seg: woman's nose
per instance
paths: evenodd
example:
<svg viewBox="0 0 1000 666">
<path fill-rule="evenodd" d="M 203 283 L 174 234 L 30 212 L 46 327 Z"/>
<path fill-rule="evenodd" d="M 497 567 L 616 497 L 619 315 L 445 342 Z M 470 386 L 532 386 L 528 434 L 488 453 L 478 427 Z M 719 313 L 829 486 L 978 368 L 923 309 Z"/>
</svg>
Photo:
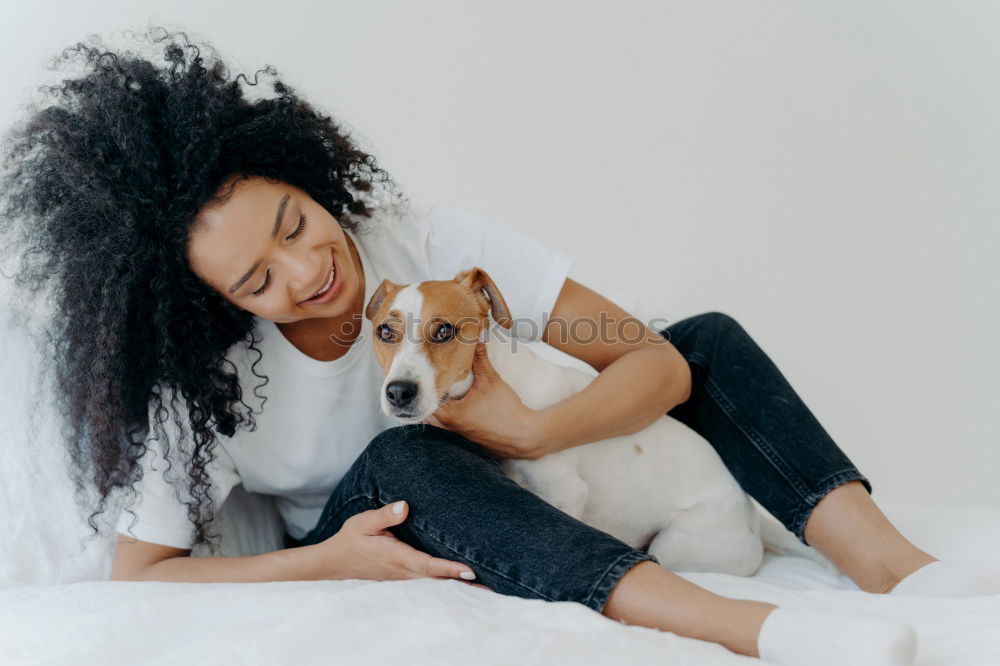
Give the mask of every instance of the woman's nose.
<svg viewBox="0 0 1000 666">
<path fill-rule="evenodd" d="M 313 287 L 317 287 L 316 283 L 320 278 L 319 274 L 322 268 L 319 261 L 314 257 L 304 255 L 300 256 L 290 256 L 288 260 L 289 288 L 293 295 L 297 295 L 302 299 L 308 298 L 309 294 L 303 293 Z"/>
</svg>

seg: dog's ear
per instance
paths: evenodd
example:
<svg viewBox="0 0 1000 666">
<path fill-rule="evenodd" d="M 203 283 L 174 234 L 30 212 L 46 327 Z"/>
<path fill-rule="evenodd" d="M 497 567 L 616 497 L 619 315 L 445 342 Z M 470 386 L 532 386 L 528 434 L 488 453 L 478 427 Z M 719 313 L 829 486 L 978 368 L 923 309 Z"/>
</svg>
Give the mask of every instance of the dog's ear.
<svg viewBox="0 0 1000 666">
<path fill-rule="evenodd" d="M 499 290 L 489 275 L 482 269 L 477 267 L 456 274 L 455 280 L 474 293 L 479 294 L 484 292 L 489 303 L 491 315 L 496 322 L 505 328 L 510 329 L 512 325 L 512 318 L 508 307 Z"/>
<path fill-rule="evenodd" d="M 370 299 L 365 309 L 365 315 L 368 320 L 372 320 L 376 313 L 387 296 L 401 287 L 388 279 L 383 280 Z"/>
</svg>

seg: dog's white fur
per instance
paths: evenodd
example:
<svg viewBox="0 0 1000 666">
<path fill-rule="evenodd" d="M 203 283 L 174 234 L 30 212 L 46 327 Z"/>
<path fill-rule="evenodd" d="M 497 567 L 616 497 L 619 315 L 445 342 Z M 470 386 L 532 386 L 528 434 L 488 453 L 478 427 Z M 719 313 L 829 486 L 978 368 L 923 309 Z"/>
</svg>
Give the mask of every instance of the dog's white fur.
<svg viewBox="0 0 1000 666">
<path fill-rule="evenodd" d="M 665 415 L 640 432 L 576 446 L 536 459 L 501 459 L 501 468 L 509 478 L 573 517 L 614 536 L 634 548 L 647 549 L 669 570 L 752 575 L 761 565 L 765 543 L 773 551 L 798 553 L 832 567 L 818 552 L 802 544 L 775 519 L 760 514 L 709 443 L 684 423 Z M 551 362 L 515 340 L 501 326 L 493 326 L 479 337 L 485 344 L 490 363 L 529 408 L 541 410 L 585 388 L 597 374 Z M 423 348 L 422 338 L 413 328 L 394 355 L 382 387 L 381 404 L 383 411 L 405 423 L 417 423 L 435 411 L 440 403 L 435 391 L 437 372 Z M 414 381 L 418 388 L 416 414 L 402 419 L 386 399 L 386 386 L 400 379 Z M 417 283 L 395 292 L 390 308 L 405 314 L 407 322 L 419 322 L 425 304 Z M 448 388 L 448 399 L 461 398 L 473 383 L 472 373 Z"/>
<path fill-rule="evenodd" d="M 417 284 L 411 284 L 401 289 L 394 297 L 393 308 L 403 314 L 403 323 L 406 328 L 406 334 L 401 338 L 400 347 L 394 356 L 381 391 L 381 406 L 384 413 L 393 416 L 404 422 L 418 422 L 437 409 L 439 401 L 433 389 L 436 385 L 436 370 L 432 365 L 424 349 L 419 329 L 420 323 L 420 314 L 423 308 L 423 297 Z M 386 387 L 391 381 L 406 380 L 413 381 L 418 387 L 431 390 L 418 390 L 416 411 L 420 418 L 402 418 L 395 414 L 386 396 Z"/>
</svg>

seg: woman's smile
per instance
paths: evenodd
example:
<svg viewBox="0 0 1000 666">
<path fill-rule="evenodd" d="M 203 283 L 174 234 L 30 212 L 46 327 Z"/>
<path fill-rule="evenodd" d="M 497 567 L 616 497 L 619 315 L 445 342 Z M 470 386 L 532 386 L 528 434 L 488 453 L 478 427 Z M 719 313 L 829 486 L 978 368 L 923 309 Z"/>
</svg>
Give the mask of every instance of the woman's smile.
<svg viewBox="0 0 1000 666">
<path fill-rule="evenodd" d="M 337 269 L 336 255 L 331 250 L 332 259 L 332 263 L 326 279 L 322 287 L 311 297 L 301 302 L 304 305 L 317 305 L 329 303 L 339 295 L 342 287 L 343 281 L 340 276 L 341 272 Z"/>
</svg>

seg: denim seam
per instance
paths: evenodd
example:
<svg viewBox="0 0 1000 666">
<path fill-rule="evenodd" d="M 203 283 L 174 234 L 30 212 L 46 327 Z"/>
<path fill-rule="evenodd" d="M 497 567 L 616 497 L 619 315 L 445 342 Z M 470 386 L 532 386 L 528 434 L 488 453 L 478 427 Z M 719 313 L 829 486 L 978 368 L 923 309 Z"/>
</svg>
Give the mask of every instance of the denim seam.
<svg viewBox="0 0 1000 666">
<path fill-rule="evenodd" d="M 506 580 L 517 586 L 530 591 L 549 601 L 555 601 L 555 599 L 544 593 L 516 580 L 488 565 L 476 561 L 477 558 L 473 558 L 457 549 L 441 539 L 422 525 L 416 522 L 411 522 L 412 527 L 419 530 L 427 536 L 458 556 L 473 562 L 475 562 L 475 568 L 485 569 L 493 574 Z"/>
<path fill-rule="evenodd" d="M 315 534 L 322 534 L 326 529 L 328 525 L 332 522 L 333 516 L 339 513 L 347 505 L 359 499 L 365 498 L 375 502 L 375 498 L 371 495 L 366 493 L 362 493 L 351 497 L 340 504 L 336 509 L 331 511 L 321 525 L 314 530 Z M 305 536 L 308 537 L 309 533 Z"/>
<path fill-rule="evenodd" d="M 824 496 L 840 485 L 849 481 L 865 478 L 857 468 L 853 466 L 827 476 L 817 484 L 818 491 L 809 494 L 803 501 L 796 513 L 792 523 L 792 532 L 799 536 L 805 544 L 804 533 L 805 523 L 810 513 Z"/>
<path fill-rule="evenodd" d="M 859 475 L 861 474 L 853 465 L 835 473 L 830 474 L 815 485 L 821 490 L 812 493 L 804 500 L 808 503 L 815 504 L 824 496 L 829 492 L 828 486 L 832 481 L 837 480 L 842 476 Z"/>
<path fill-rule="evenodd" d="M 689 361 L 692 361 L 704 367 L 707 366 L 707 359 L 702 353 L 695 351 L 691 351 L 687 357 Z"/>
<path fill-rule="evenodd" d="M 809 495 L 805 485 L 784 461 L 756 430 L 746 428 L 735 416 L 737 412 L 728 399 L 711 377 L 706 379 L 706 389 L 715 402 L 726 412 L 730 419 L 750 440 L 761 453 L 774 465 L 786 480 L 798 493 L 803 500 Z"/>
<path fill-rule="evenodd" d="M 658 563 L 654 556 L 644 552 L 635 550 L 628 550 L 608 566 L 604 572 L 597 579 L 588 594 L 583 604 L 599 612 L 604 609 L 596 609 L 591 604 L 595 594 L 600 590 L 603 590 L 610 575 L 618 569 L 622 567 L 622 562 L 627 559 L 634 559 L 636 564 L 647 559 Z"/>
</svg>

